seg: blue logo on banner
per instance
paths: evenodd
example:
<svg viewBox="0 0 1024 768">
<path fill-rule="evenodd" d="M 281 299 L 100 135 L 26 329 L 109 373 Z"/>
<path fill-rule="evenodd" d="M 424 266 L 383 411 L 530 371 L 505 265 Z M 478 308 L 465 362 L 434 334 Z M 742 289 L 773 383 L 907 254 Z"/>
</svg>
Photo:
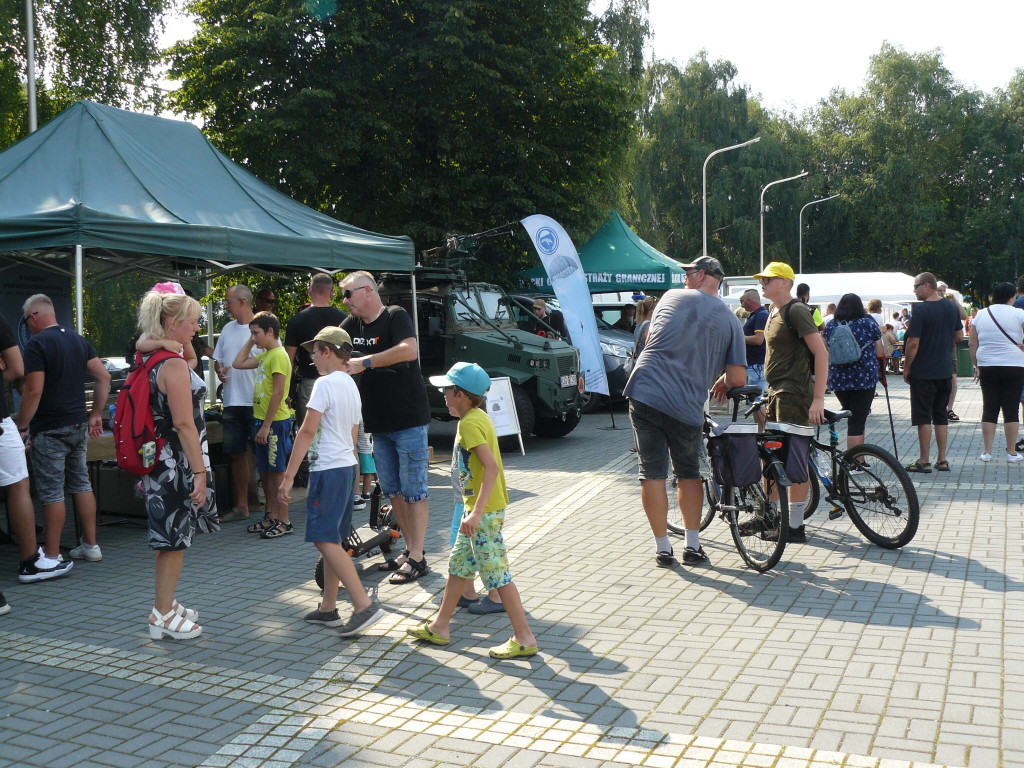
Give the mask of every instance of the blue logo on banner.
<svg viewBox="0 0 1024 768">
<path fill-rule="evenodd" d="M 543 227 L 537 231 L 536 239 L 538 244 L 538 248 L 546 255 L 551 255 L 558 249 L 559 241 L 558 237 L 554 230 L 549 227 Z"/>
</svg>

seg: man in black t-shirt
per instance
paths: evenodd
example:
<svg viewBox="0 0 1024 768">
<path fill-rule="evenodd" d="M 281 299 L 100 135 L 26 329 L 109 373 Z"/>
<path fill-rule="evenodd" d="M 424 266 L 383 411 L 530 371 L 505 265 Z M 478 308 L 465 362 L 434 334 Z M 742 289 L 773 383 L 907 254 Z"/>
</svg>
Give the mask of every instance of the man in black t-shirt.
<svg viewBox="0 0 1024 768">
<path fill-rule="evenodd" d="M 11 417 L 5 396 L 0 398 L 0 486 L 5 492 L 9 521 L 20 548 L 20 582 L 48 580 L 66 575 L 73 563 L 55 560 L 47 561 L 37 549 L 34 508 L 31 499 L 25 447 L 14 421 Z M 24 377 L 24 364 L 15 335 L 7 321 L 0 317 L 0 358 L 4 385 Z M 5 605 L 4 601 L 0 600 L 0 606 Z"/>
<path fill-rule="evenodd" d="M 400 306 L 383 306 L 373 276 L 365 270 L 347 274 L 342 283 L 344 299 L 352 315 L 342 325 L 352 339 L 354 357 L 347 364 L 348 373 L 354 376 L 361 392 L 364 429 L 375 437 L 373 455 L 382 492 L 391 498 L 396 519 L 403 533 L 407 547 L 401 556 L 380 566 L 381 570 L 392 571 L 391 582 L 398 584 L 410 583 L 427 572 L 423 548 L 428 516 L 428 453 L 427 435 L 430 413 L 425 386 L 418 361 L 418 347 L 412 317 Z"/>
<path fill-rule="evenodd" d="M 952 354 L 955 342 L 963 338 L 963 327 L 959 311 L 955 303 L 944 300 L 939 294 L 935 275 L 923 272 L 915 278 L 914 291 L 920 303 L 915 306 L 905 337 L 904 366 L 904 380 L 910 384 L 911 402 L 911 421 L 918 431 L 920 454 L 918 461 L 906 467 L 910 472 L 929 473 L 933 470 L 930 461 L 930 446 L 933 424 L 937 448 L 936 470 L 945 471 L 950 469 L 946 456 L 949 411 L 948 403 L 952 388 L 953 367 Z"/>
<path fill-rule="evenodd" d="M 26 300 L 23 310 L 27 325 L 33 336 L 25 348 L 26 381 L 18 419 L 19 434 L 30 435 L 33 473 L 45 520 L 45 540 L 41 561 L 59 560 L 59 542 L 65 519 L 65 488 L 72 494 L 76 511 L 82 526 L 83 541 L 70 552 L 72 559 L 101 560 L 102 555 L 96 540 L 96 501 L 90 483 L 86 462 L 88 436 L 97 437 L 102 433 L 102 417 L 110 387 L 110 375 L 90 344 L 78 334 L 60 326 L 57 322 L 52 301 L 44 295 L 38 294 Z M 92 411 L 86 412 L 85 383 L 87 375 L 95 380 Z"/>
<path fill-rule="evenodd" d="M 319 375 L 310 355 L 301 344 L 312 340 L 323 328 L 329 326 L 340 326 L 348 316 L 345 312 L 329 305 L 334 295 L 334 282 L 330 275 L 319 273 L 312 278 L 308 290 L 310 305 L 302 310 L 288 321 L 284 339 L 284 345 L 293 366 L 293 370 L 297 379 L 295 407 L 297 424 L 302 424 L 314 381 Z"/>
<path fill-rule="evenodd" d="M 749 314 L 744 322 L 743 329 L 745 341 L 747 386 L 760 386 L 763 394 L 767 394 L 768 388 L 764 373 L 764 364 L 766 355 L 765 330 L 769 315 L 768 310 L 762 305 L 759 292 L 755 289 L 749 289 L 741 295 L 740 304 Z"/>
</svg>

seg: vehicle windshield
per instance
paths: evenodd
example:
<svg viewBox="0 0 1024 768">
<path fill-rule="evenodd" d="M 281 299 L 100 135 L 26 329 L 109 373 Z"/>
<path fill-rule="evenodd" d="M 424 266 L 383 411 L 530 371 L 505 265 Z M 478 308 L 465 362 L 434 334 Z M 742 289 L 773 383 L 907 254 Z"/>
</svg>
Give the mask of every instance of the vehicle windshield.
<svg viewBox="0 0 1024 768">
<path fill-rule="evenodd" d="M 466 307 L 463 303 L 453 299 L 453 307 L 455 315 L 458 321 L 463 324 L 477 324 L 479 321 Z M 471 307 L 478 309 L 476 299 L 468 289 L 461 288 L 459 289 L 453 289 L 451 293 L 460 298 Z"/>
<path fill-rule="evenodd" d="M 502 302 L 503 296 L 500 292 L 488 290 L 480 290 L 479 295 L 484 314 L 495 322 L 500 324 L 509 320 L 510 318 L 508 307 Z"/>
</svg>

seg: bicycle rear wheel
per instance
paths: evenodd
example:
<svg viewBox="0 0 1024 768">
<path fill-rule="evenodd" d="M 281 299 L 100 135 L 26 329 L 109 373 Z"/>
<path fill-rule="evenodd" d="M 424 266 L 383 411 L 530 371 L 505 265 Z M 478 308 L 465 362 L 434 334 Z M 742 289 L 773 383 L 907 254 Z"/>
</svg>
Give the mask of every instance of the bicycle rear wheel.
<svg viewBox="0 0 1024 768">
<path fill-rule="evenodd" d="M 808 493 L 803 514 L 803 519 L 808 520 L 815 511 L 820 500 L 821 488 L 819 479 L 814 470 L 814 466 L 809 466 L 809 482 Z"/>
<path fill-rule="evenodd" d="M 737 551 L 748 566 L 759 572 L 764 572 L 775 566 L 781 558 L 787 542 L 789 520 L 788 489 L 777 484 L 773 473 L 769 471 L 766 482 L 767 489 L 759 483 L 737 488 L 730 488 L 725 491 L 724 504 L 728 509 L 730 528 Z M 778 499 L 768 498 L 774 489 L 778 491 Z"/>
<path fill-rule="evenodd" d="M 891 454 L 878 446 L 863 444 L 846 451 L 839 463 L 838 487 L 851 520 L 861 533 L 872 543 L 889 550 L 903 547 L 912 540 L 918 529 L 920 515 L 919 502 L 915 488 L 907 472 Z M 864 462 L 867 466 L 859 467 Z"/>
<path fill-rule="evenodd" d="M 712 522 L 720 496 L 720 489 L 714 481 L 706 448 L 702 445 L 699 456 L 699 467 L 703 488 L 703 496 L 704 500 L 699 527 L 700 532 L 705 530 Z M 685 535 L 685 527 L 681 511 L 678 504 L 678 480 L 673 477 L 667 481 L 668 511 L 667 522 L 669 531 L 681 535 Z"/>
</svg>

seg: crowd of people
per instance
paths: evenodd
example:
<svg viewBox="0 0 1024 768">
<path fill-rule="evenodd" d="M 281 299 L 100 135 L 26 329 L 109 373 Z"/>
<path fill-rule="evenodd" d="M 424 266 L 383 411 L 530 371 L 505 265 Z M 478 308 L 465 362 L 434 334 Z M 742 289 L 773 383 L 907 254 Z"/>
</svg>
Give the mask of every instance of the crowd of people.
<svg viewBox="0 0 1024 768">
<path fill-rule="evenodd" d="M 953 409 L 956 392 L 956 344 L 963 339 L 965 324 L 971 328 L 969 347 L 983 399 L 981 462 L 990 462 L 997 419 L 1002 411 L 1008 463 L 1024 462 L 1016 447 L 1024 377 L 1024 283 L 995 285 L 991 305 L 968 315 L 944 283 L 928 272 L 916 276 L 913 289 L 917 302 L 885 318 L 882 301 L 849 293 L 827 308 L 824 318 L 810 302 L 810 286 L 795 283 L 795 272 L 784 262 L 772 262 L 755 276 L 761 287 L 743 292 L 735 317 L 717 297 L 725 274 L 718 260 L 703 255 L 686 265 L 685 290 L 670 290 L 658 301 L 626 388 L 638 457 L 642 503 L 655 539 L 655 564 L 671 568 L 677 561 L 667 535 L 666 481 L 670 467 L 678 482 L 678 502 L 685 528 L 684 564 L 695 565 L 708 562 L 698 532 L 702 500 L 698 459 L 707 394 L 724 399 L 727 390 L 744 384 L 761 388 L 764 400 L 758 419 L 804 426 L 823 424 L 826 392 L 832 392 L 850 415 L 847 427 L 847 448 L 862 444 L 877 385 L 887 386 L 886 371 L 900 371 L 910 390 L 911 422 L 918 434 L 919 456 L 905 468 L 914 473 L 950 471 L 947 452 L 949 422 L 959 420 Z M 789 490 L 789 542 L 806 542 L 803 518 L 808 483 L 794 483 Z M 938 455 L 931 462 L 932 438 Z"/>
<path fill-rule="evenodd" d="M 142 297 L 130 353 L 148 389 L 154 435 L 151 472 L 139 478 L 148 518 L 148 545 L 155 554 L 155 595 L 147 626 L 152 639 L 190 640 L 202 635 L 198 610 L 180 604 L 175 598 L 187 551 L 198 533 L 217 533 L 225 523 L 250 520 L 249 453 L 253 451 L 267 505 L 262 518 L 247 527 L 267 540 L 295 532 L 288 511 L 294 485 L 307 473 L 305 540 L 315 546 L 324 559 L 324 589 L 320 603 L 304 617 L 307 622 L 336 628 L 343 638 L 358 634 L 384 616 L 384 608 L 368 596 L 342 543 L 351 534 L 353 510 L 366 505 L 371 475 L 375 475 L 405 538 L 406 550 L 379 566 L 394 584 L 408 584 L 428 573 L 424 545 L 428 514 L 428 404 L 412 319 L 402 307 L 383 305 L 373 275 L 362 271 L 349 273 L 340 284 L 349 315 L 331 305 L 336 285 L 330 275 L 316 274 L 308 286 L 310 304 L 282 327 L 273 291 L 234 284 L 225 293 L 224 306 L 231 319 L 223 328 L 215 348 L 197 351 L 211 356 L 222 390 L 223 449 L 232 470 L 232 507 L 218 515 L 206 430 L 207 385 L 199 375 L 193 340 L 199 330 L 200 304 L 175 283 L 159 283 Z M 87 470 L 87 439 L 100 437 L 111 377 L 87 340 L 58 324 L 52 300 L 38 294 L 25 301 L 22 311 L 32 336 L 22 356 L 10 326 L 0 317 L 0 364 L 5 382 L 24 380 L 20 407 L 15 420 L 0 399 L 0 485 L 5 489 L 12 531 L 21 549 L 19 581 L 46 581 L 68 575 L 76 560 L 99 562 L 103 555 L 96 537 L 96 505 Z M 511 576 L 501 531 L 507 497 L 494 428 L 481 406 L 491 380 L 476 364 L 458 364 L 438 384 L 459 424 L 452 481 L 460 501 L 445 600 L 436 620 L 409 628 L 411 638 L 447 645 L 452 610 L 468 603 L 472 612 L 508 612 L 514 636 L 489 654 L 496 659 L 535 655 L 537 646 Z M 66 561 L 60 551 L 65 490 L 71 493 L 83 536 Z M 26 454 L 30 457 L 35 489 L 43 508 L 44 544 L 38 545 Z M 343 583 L 353 604 L 351 615 L 343 619 L 336 608 L 339 585 Z M 469 600 L 477 573 L 489 590 L 488 597 Z M 86 378 L 95 379 L 92 409 L 86 410 Z M 293 398 L 287 397 L 294 369 L 297 377 Z M 0 593 L 0 614 L 11 610 Z"/>
</svg>

